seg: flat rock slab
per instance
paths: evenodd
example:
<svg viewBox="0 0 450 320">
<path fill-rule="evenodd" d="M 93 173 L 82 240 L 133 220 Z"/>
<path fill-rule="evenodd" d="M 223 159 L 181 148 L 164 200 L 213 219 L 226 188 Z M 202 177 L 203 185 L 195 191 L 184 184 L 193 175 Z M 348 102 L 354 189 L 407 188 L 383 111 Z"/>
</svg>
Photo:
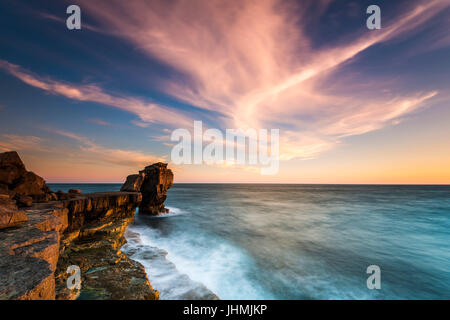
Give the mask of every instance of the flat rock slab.
<svg viewBox="0 0 450 320">
<path fill-rule="evenodd" d="M 18 300 L 51 300 L 55 298 L 55 282 L 52 270 L 47 262 L 41 259 L 32 257 L 25 257 L 18 255 L 0 255 L 0 300 L 7 300 L 11 299 Z"/>
<path fill-rule="evenodd" d="M 0 230 L 0 299 L 55 299 L 55 282 L 54 275 L 59 255 L 60 234 L 67 225 L 67 209 L 58 207 L 54 208 L 48 204 L 36 204 L 30 209 L 23 212 L 27 220 L 20 225 Z M 64 214 L 66 223 L 64 226 Z"/>
<path fill-rule="evenodd" d="M 17 209 L 12 209 L 1 207 L 0 208 L 0 229 L 3 229 L 13 227 L 24 223 L 27 221 L 27 217 L 26 213 L 22 211 L 18 211 Z"/>
</svg>

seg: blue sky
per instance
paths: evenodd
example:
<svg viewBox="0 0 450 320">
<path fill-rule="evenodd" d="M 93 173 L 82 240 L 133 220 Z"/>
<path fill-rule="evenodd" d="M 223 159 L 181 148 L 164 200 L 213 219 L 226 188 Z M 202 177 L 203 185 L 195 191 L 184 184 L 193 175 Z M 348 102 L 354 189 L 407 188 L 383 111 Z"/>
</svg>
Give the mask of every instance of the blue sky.
<svg viewBox="0 0 450 320">
<path fill-rule="evenodd" d="M 206 126 L 219 129 L 244 127 L 280 129 L 280 173 L 274 176 L 261 176 L 249 167 L 191 166 L 173 166 L 178 182 L 410 183 L 450 183 L 449 121 L 450 45 L 450 3 L 446 1 L 222 1 L 92 1 L 78 1 L 82 14 L 82 30 L 70 31 L 65 26 L 67 5 L 76 3 L 63 1 L 5 1 L 0 3 L 0 150 L 18 150 L 29 168 L 53 182 L 120 182 L 125 176 L 154 161 L 170 161 L 170 133 L 176 128 L 189 128 L 194 120 L 202 120 Z M 382 29 L 370 31 L 365 26 L 367 15 L 364 10 L 371 4 L 379 4 L 382 14 Z"/>
</svg>

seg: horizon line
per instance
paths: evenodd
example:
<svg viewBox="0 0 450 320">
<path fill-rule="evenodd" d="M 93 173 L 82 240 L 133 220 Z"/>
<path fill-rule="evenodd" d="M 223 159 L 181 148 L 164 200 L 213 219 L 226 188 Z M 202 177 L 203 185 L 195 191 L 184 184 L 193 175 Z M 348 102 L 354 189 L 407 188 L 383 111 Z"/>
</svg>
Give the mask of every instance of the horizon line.
<svg viewBox="0 0 450 320">
<path fill-rule="evenodd" d="M 244 185 L 253 184 L 278 185 L 361 185 L 372 186 L 376 185 L 381 186 L 450 186 L 450 183 L 301 183 L 285 182 L 287 183 L 279 182 L 175 182 L 174 184 L 240 184 Z M 48 184 L 122 184 L 125 182 L 45 182 Z"/>
</svg>

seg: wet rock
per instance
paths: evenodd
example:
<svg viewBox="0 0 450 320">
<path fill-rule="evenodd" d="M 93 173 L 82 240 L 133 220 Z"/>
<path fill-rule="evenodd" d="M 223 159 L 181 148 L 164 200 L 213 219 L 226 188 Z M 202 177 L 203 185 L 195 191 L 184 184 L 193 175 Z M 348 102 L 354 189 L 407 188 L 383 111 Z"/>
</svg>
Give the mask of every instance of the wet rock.
<svg viewBox="0 0 450 320">
<path fill-rule="evenodd" d="M 72 189 L 68 190 L 68 193 L 71 194 L 81 194 L 82 192 L 82 190 L 80 189 Z"/>
<path fill-rule="evenodd" d="M 150 276 L 150 280 L 160 291 L 163 298 L 176 300 L 180 299 L 187 300 L 216 300 L 220 298 L 201 283 L 192 280 L 186 275 L 181 273 L 172 262 L 166 259 L 167 251 L 154 247 L 150 247 L 147 245 L 143 245 L 139 234 L 131 231 L 127 230 L 125 234 L 127 238 L 127 243 L 122 249 L 129 257 L 141 263 L 150 268 L 151 272 Z"/>
</svg>

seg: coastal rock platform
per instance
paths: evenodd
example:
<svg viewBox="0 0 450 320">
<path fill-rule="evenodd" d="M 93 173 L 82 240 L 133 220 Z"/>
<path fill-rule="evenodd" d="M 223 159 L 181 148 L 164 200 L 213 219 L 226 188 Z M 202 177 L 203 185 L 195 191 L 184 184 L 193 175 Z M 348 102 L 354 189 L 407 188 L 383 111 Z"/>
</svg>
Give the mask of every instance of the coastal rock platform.
<svg viewBox="0 0 450 320">
<path fill-rule="evenodd" d="M 129 258 L 120 249 L 126 242 L 124 235 L 127 225 L 133 220 L 136 209 L 142 202 L 143 197 L 140 192 L 112 192 L 84 194 L 78 189 L 71 190 L 67 193 L 60 191 L 52 192 L 41 177 L 27 170 L 16 152 L 0 153 L 0 300 L 10 299 L 25 300 L 82 299 L 159 299 L 159 293 L 151 287 L 144 268 L 140 263 Z M 71 266 L 76 266 L 80 271 L 81 284 L 79 288 L 67 286 L 70 275 L 67 270 Z"/>
<path fill-rule="evenodd" d="M 158 292 L 152 289 L 145 272 L 144 267 L 121 252 L 120 248 L 126 241 L 123 235 L 128 223 L 132 221 L 135 211 L 141 200 L 140 193 L 117 192 L 80 195 L 70 200 L 42 203 L 36 203 L 23 211 L 28 220 L 20 225 L 0 230 L 0 299 L 73 299 L 77 298 L 102 299 L 158 299 Z M 81 290 L 67 289 L 67 268 L 72 265 L 80 266 L 82 282 Z"/>
</svg>

